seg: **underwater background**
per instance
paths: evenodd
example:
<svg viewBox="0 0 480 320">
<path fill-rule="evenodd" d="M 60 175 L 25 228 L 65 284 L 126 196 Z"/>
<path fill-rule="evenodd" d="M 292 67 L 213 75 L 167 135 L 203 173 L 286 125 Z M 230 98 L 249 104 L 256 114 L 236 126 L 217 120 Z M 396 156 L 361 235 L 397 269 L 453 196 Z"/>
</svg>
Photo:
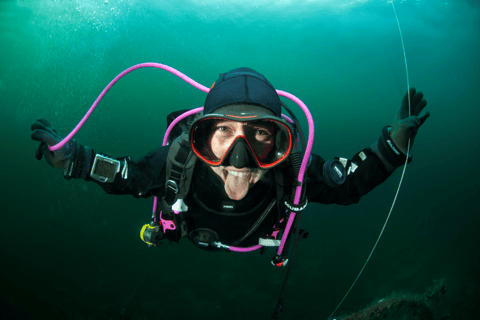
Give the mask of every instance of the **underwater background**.
<svg viewBox="0 0 480 320">
<path fill-rule="evenodd" d="M 286 268 L 273 268 L 270 261 L 275 252 L 270 248 L 265 254 L 209 253 L 199 250 L 188 240 L 149 249 L 138 237 L 142 225 L 150 222 L 152 200 L 107 194 L 93 182 L 64 180 L 61 171 L 34 157 L 38 143 L 30 139 L 30 124 L 38 117 L 44 117 L 64 136 L 72 130 L 107 84 L 124 69 L 141 62 L 157 62 L 171 66 L 209 88 L 221 73 L 239 67 L 250 67 L 262 73 L 278 89 L 293 93 L 308 105 L 315 122 L 314 152 L 325 158 L 350 157 L 378 139 L 383 126 L 391 124 L 407 88 L 402 44 L 392 5 L 388 1 L 348 0 L 262 0 L 184 0 L 168 1 L 138 0 L 0 1 L 0 105 L 1 109 L 0 310 L 5 319 L 269 319 L 278 299 Z M 479 264 L 480 225 L 479 182 L 480 61 L 479 57 L 480 1 L 407 0 L 394 2 L 404 39 L 411 85 L 424 93 L 431 116 L 419 130 L 396 204 L 379 244 L 360 278 L 333 317 L 365 320 L 375 304 L 388 301 L 390 308 L 379 306 L 370 318 L 407 319 L 480 319 Z M 346 294 L 367 259 L 388 215 L 403 170 L 399 167 L 389 179 L 353 206 L 310 204 L 302 216 L 302 227 L 310 232 L 309 238 L 300 242 L 286 291 L 284 319 L 327 319 Z M 145 68 L 130 73 L 112 87 L 75 139 L 101 153 L 138 158 L 159 146 L 166 128 L 166 116 L 172 111 L 202 106 L 206 95 L 163 69 Z M 307 129 L 305 118 L 296 104 L 283 99 L 292 109 Z"/>
</svg>

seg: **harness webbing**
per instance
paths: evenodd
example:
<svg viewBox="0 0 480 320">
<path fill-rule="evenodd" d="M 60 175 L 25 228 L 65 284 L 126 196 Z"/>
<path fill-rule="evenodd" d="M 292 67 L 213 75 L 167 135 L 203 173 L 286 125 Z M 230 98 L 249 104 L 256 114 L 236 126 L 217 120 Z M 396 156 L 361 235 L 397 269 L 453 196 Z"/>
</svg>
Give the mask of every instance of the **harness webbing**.
<svg viewBox="0 0 480 320">
<path fill-rule="evenodd" d="M 239 239 L 235 241 L 230 245 L 235 246 L 237 245 L 249 237 L 261 224 L 270 212 L 277 201 L 278 200 L 274 198 L 266 208 L 260 216 L 246 233 Z"/>
</svg>

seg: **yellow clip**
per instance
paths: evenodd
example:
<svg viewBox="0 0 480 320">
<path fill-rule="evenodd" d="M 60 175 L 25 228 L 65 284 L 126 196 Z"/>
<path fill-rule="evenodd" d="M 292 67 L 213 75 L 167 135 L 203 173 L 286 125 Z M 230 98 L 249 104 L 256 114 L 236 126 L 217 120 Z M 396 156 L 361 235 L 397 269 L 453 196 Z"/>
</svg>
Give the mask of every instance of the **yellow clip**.
<svg viewBox="0 0 480 320">
<path fill-rule="evenodd" d="M 153 245 L 153 244 L 149 242 L 144 239 L 144 234 L 147 228 L 152 229 L 148 231 L 154 231 L 152 230 L 156 228 L 149 225 L 150 224 L 145 224 L 142 228 L 140 233 L 140 237 L 142 240 L 143 241 L 149 245 Z"/>
</svg>

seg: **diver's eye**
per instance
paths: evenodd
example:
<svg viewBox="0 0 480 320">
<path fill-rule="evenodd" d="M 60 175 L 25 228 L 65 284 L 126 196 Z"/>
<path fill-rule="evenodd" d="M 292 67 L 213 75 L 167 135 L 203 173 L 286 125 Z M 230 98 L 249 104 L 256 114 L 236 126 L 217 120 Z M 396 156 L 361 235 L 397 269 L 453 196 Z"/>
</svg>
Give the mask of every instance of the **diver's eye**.
<svg viewBox="0 0 480 320">
<path fill-rule="evenodd" d="M 220 135 L 224 136 L 228 135 L 228 136 L 232 135 L 234 131 L 230 126 L 224 125 L 219 125 L 215 127 L 215 132 Z"/>
<path fill-rule="evenodd" d="M 217 128 L 216 126 L 216 131 L 222 134 L 226 134 L 232 131 L 230 129 L 228 126 L 218 126 Z"/>
<path fill-rule="evenodd" d="M 258 129 L 256 132 L 256 135 L 259 136 L 268 136 L 271 134 L 265 130 Z"/>
<path fill-rule="evenodd" d="M 262 142 L 266 142 L 272 140 L 272 136 L 273 137 L 270 131 L 263 129 L 257 128 L 254 132 L 256 142 L 257 141 Z"/>
</svg>

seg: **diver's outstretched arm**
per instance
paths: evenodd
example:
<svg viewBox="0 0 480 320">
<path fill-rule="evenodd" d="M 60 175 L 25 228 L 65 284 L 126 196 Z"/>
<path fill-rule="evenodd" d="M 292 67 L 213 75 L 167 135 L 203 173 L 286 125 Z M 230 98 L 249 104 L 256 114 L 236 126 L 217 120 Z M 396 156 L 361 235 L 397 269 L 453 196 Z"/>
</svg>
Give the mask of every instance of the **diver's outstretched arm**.
<svg viewBox="0 0 480 320">
<path fill-rule="evenodd" d="M 104 154 L 97 154 L 92 148 L 82 145 L 73 139 L 68 141 L 62 148 L 51 152 L 48 147 L 58 144 L 63 139 L 46 119 L 38 118 L 31 126 L 31 139 L 41 142 L 35 156 L 39 161 L 44 156 L 46 160 L 51 166 L 63 170 L 63 174 L 66 179 L 83 179 L 87 181 L 93 181 L 102 187 L 107 193 L 121 195 L 130 194 L 137 198 L 146 198 L 154 195 L 161 191 L 165 183 L 165 167 L 169 146 L 157 148 L 138 160 L 133 160 L 129 157 L 114 158 Z"/>
</svg>

